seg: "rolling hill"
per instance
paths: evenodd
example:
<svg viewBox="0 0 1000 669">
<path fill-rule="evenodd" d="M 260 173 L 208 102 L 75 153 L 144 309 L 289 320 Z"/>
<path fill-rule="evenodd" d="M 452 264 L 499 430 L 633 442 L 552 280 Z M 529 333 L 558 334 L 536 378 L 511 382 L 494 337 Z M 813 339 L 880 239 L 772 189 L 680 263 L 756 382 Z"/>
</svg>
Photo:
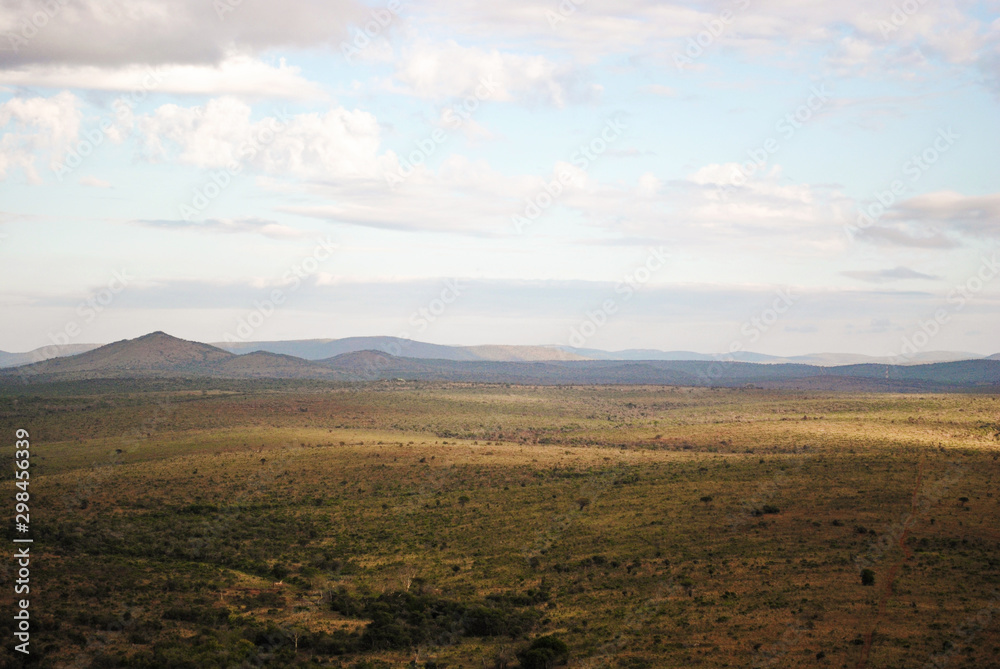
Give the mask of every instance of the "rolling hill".
<svg viewBox="0 0 1000 669">
<path fill-rule="evenodd" d="M 176 338 L 161 332 L 155 332 L 135 339 L 118 341 L 80 354 L 47 360 L 17 368 L 17 373 L 22 376 L 53 378 L 95 378 L 173 375 L 184 373 L 202 375 L 208 366 L 235 357 L 232 353 L 208 345 Z"/>
<path fill-rule="evenodd" d="M 260 351 L 241 355 L 234 355 L 206 366 L 203 370 L 205 374 L 221 378 L 260 378 L 283 379 L 338 379 L 341 375 L 336 371 L 293 356 Z"/>
<path fill-rule="evenodd" d="M 290 355 L 259 351 L 238 355 L 211 345 L 179 339 L 160 331 L 136 339 L 120 341 L 72 356 L 57 358 L 8 370 L 0 376 L 4 381 L 34 382 L 138 378 L 295 379 L 337 381 L 416 380 L 549 385 L 558 384 L 662 384 L 667 385 L 784 388 L 887 391 L 946 391 L 977 389 L 1000 389 L 1000 360 L 985 359 L 917 365 L 860 364 L 836 366 L 822 366 L 794 363 L 723 362 L 708 360 L 458 360 L 395 356 L 380 350 L 353 351 L 313 361 Z"/>
</svg>

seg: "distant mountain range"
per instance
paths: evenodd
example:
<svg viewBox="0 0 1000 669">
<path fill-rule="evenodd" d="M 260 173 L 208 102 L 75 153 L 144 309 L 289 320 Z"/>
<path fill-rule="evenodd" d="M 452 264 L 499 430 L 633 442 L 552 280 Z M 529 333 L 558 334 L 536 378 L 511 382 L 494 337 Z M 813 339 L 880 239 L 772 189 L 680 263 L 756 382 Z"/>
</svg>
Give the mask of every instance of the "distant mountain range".
<svg viewBox="0 0 1000 669">
<path fill-rule="evenodd" d="M 100 344 L 72 344 L 70 345 L 53 345 L 22 353 L 13 353 L 0 351 L 0 368 L 15 367 L 54 358 L 78 354 L 100 347 Z"/>
<path fill-rule="evenodd" d="M 714 361 L 722 356 L 686 351 L 665 351 L 653 349 L 632 349 L 613 351 L 556 346 L 449 346 L 430 344 L 395 337 L 373 336 L 352 338 L 234 343 L 213 343 L 217 347 L 235 353 L 262 351 L 291 355 L 308 360 L 320 360 L 347 353 L 363 351 L 380 351 L 398 357 L 463 361 L 498 361 L 519 362 L 565 360 L 611 360 Z M 871 363 L 891 365 L 894 361 L 889 357 L 879 357 L 856 354 L 821 353 L 798 356 L 783 357 L 750 352 L 737 352 L 730 358 L 736 361 L 774 364 L 794 363 L 824 366 Z M 984 359 L 982 355 L 965 352 L 930 351 L 917 353 L 904 364 L 920 364 L 965 360 Z M 1000 359 L 999 353 L 992 359 Z"/>
<path fill-rule="evenodd" d="M 530 384 L 657 384 L 691 386 L 756 386 L 768 388 L 886 391 L 946 391 L 1000 388 L 1000 359 L 985 359 L 902 366 L 869 363 L 835 366 L 823 366 L 795 363 L 721 362 L 709 359 L 695 360 L 595 360 L 591 359 L 517 360 L 421 358 L 390 354 L 380 350 L 349 351 L 314 360 L 276 352 L 259 350 L 238 354 L 213 345 L 183 340 L 158 331 L 132 340 L 124 340 L 70 356 L 59 357 L 6 370 L 0 376 L 0 384 L 139 378 L 299 379 L 338 381 L 417 380 Z M 490 347 L 462 347 L 457 355 L 473 355 L 472 349 L 480 350 L 480 354 L 510 356 L 524 348 L 535 349 L 543 347 L 500 347 L 496 352 Z M 314 354 L 339 347 L 344 340 L 310 342 Z M 393 340 L 386 345 L 399 346 L 406 340 Z M 414 346 L 408 352 L 428 350 Z"/>
<path fill-rule="evenodd" d="M 724 357 L 688 351 L 664 351 L 653 349 L 633 349 L 610 351 L 559 346 L 492 345 L 472 346 L 446 346 L 387 336 L 349 337 L 348 338 L 253 342 L 217 342 L 210 345 L 235 354 L 264 352 L 295 357 L 311 361 L 323 360 L 344 354 L 365 351 L 379 351 L 396 357 L 460 361 L 491 361 L 514 362 L 603 360 L 636 361 L 714 361 Z M 894 364 L 892 358 L 850 354 L 826 353 L 784 357 L 742 351 L 725 357 L 734 361 L 773 364 L 791 363 L 821 366 L 833 366 L 855 364 Z M 0 368 L 13 367 L 81 353 L 100 348 L 101 344 L 76 344 L 63 346 L 50 346 L 23 353 L 0 352 Z M 901 364 L 919 364 L 984 359 L 982 355 L 965 352 L 932 351 L 919 353 Z M 986 359 L 1000 359 L 1000 352 Z"/>
</svg>

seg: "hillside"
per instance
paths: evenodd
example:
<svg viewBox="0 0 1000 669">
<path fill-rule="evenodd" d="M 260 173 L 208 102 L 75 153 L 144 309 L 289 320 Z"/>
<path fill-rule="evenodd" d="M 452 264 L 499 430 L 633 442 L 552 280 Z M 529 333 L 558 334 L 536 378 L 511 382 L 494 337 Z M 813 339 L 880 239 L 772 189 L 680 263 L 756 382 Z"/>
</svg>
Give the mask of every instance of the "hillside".
<svg viewBox="0 0 1000 669">
<path fill-rule="evenodd" d="M 339 377 L 338 372 L 296 357 L 266 352 L 254 352 L 243 355 L 234 355 L 206 367 L 204 373 L 221 378 L 259 378 L 282 379 L 334 379 Z"/>
<path fill-rule="evenodd" d="M 541 346 L 513 345 L 479 345 L 460 348 L 474 355 L 480 360 L 489 361 L 519 361 L 523 362 L 534 361 L 565 360 L 586 360 L 592 358 L 563 350 L 558 347 Z"/>
<path fill-rule="evenodd" d="M 233 354 L 209 345 L 180 339 L 161 332 L 155 332 L 135 339 L 119 341 L 76 355 L 48 360 L 18 368 L 18 374 L 26 376 L 89 378 L 169 375 L 179 373 L 203 374 L 208 366 L 233 357 Z"/>
</svg>

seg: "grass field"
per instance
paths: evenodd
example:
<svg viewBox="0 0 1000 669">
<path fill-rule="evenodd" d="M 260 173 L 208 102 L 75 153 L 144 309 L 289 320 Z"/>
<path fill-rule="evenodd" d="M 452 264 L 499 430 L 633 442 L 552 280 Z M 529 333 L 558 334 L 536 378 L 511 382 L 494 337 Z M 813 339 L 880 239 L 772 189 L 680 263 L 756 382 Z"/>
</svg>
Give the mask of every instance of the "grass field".
<svg viewBox="0 0 1000 669">
<path fill-rule="evenodd" d="M 31 433 L 32 667 L 420 666 L 433 667 L 528 667 L 566 660 L 571 667 L 1000 667 L 1000 461 L 1000 400 L 991 395 L 874 395 L 651 387 L 536 387 L 394 383 L 341 386 L 249 383 L 177 390 L 121 386 L 41 389 L 0 397 L 0 422 L 8 439 L 0 468 L 5 499 L 14 500 L 14 430 Z M 14 562 L 4 560 L 3 611 L 12 610 Z M 525 652 L 534 641 L 552 635 L 567 646 L 556 650 Z"/>
</svg>

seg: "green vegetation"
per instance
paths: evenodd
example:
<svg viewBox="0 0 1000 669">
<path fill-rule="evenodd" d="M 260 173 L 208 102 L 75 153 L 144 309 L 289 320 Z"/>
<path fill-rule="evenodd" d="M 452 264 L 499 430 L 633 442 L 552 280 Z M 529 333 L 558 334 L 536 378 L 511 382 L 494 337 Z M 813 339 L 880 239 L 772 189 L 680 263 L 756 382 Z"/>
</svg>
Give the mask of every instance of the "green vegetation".
<svg viewBox="0 0 1000 669">
<path fill-rule="evenodd" d="M 548 667 L 581 663 L 612 667 L 920 667 L 946 652 L 952 667 L 987 667 L 1000 652 L 993 593 L 1000 583 L 1000 496 L 997 492 L 998 441 L 983 425 L 998 425 L 1000 401 L 990 395 L 875 395 L 656 387 L 552 387 L 382 382 L 356 386 L 273 382 L 94 382 L 8 389 L 0 398 L 0 423 L 6 435 L 21 427 L 31 432 L 32 616 L 33 666 L 44 667 Z M 9 500 L 14 493 L 12 436 L 0 459 L 0 485 Z M 12 587 L 3 587 L 0 606 L 12 611 Z"/>
</svg>

